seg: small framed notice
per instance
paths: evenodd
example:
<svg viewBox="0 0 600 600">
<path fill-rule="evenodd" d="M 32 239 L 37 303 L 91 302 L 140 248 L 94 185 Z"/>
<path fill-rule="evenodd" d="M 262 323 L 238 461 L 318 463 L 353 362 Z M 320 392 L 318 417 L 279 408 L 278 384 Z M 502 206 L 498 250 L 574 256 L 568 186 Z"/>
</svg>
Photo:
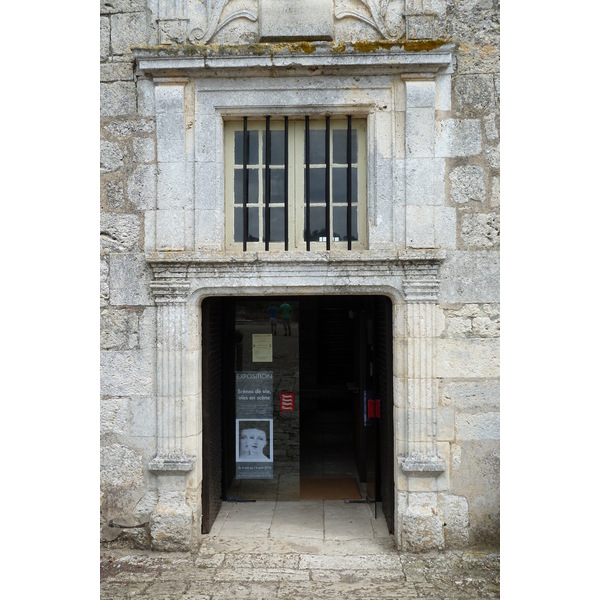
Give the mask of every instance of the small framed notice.
<svg viewBox="0 0 600 600">
<path fill-rule="evenodd" d="M 252 362 L 273 362 L 273 338 L 272 334 L 252 334 Z"/>
</svg>

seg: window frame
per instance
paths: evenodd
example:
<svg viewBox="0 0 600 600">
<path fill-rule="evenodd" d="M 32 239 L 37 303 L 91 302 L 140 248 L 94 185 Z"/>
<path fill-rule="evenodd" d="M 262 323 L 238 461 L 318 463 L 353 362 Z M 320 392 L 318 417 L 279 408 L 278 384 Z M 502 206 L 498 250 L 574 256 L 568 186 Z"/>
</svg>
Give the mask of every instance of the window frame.
<svg viewBox="0 0 600 600">
<path fill-rule="evenodd" d="M 304 234 L 306 210 L 305 187 L 305 115 L 288 116 L 288 140 L 289 158 L 288 181 L 288 251 L 327 251 L 327 242 L 311 240 L 307 245 Z M 240 171 L 240 165 L 235 163 L 235 132 L 243 131 L 243 118 L 233 117 L 223 122 L 225 221 L 225 248 L 229 251 L 243 251 L 244 242 L 235 240 L 235 210 L 240 208 L 240 204 L 235 202 L 235 171 Z M 356 162 L 351 164 L 357 171 L 356 181 L 357 185 L 356 196 L 356 223 L 357 238 L 351 241 L 351 250 L 367 250 L 367 172 L 368 168 L 367 143 L 367 118 L 363 115 L 351 115 L 352 130 L 356 130 L 357 149 Z M 267 250 L 264 238 L 264 217 L 266 206 L 263 193 L 265 165 L 262 160 L 264 156 L 264 133 L 267 127 L 267 117 L 253 115 L 247 117 L 247 131 L 258 131 L 258 162 L 247 167 L 258 171 L 258 202 L 249 203 L 248 208 L 258 208 L 258 241 L 246 240 L 246 251 L 285 251 L 285 241 L 269 241 Z M 340 167 L 348 164 L 333 163 L 333 132 L 337 130 L 347 130 L 348 115 L 329 115 L 330 129 L 329 145 L 330 149 L 329 177 L 331 199 L 329 203 L 331 240 L 330 251 L 348 251 L 348 239 L 333 239 L 333 209 L 348 205 L 333 202 L 333 187 L 332 183 L 334 166 Z M 326 115 L 309 115 L 310 131 L 326 130 Z M 270 131 L 283 131 L 285 117 L 277 115 L 269 118 Z M 282 202 L 271 202 L 272 208 L 281 208 Z M 311 163 L 311 167 L 323 168 L 324 164 Z M 325 202 L 310 202 L 312 206 L 322 206 Z M 275 165 L 275 169 L 280 169 L 282 165 Z"/>
</svg>

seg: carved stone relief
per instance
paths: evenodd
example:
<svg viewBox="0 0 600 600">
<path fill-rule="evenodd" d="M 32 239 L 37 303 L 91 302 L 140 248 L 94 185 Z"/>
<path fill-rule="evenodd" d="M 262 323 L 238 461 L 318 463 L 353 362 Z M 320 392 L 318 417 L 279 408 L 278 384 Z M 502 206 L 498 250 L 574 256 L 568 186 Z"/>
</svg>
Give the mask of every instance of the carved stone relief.
<svg viewBox="0 0 600 600">
<path fill-rule="evenodd" d="M 239 43 L 239 32 L 244 30 L 246 41 L 259 41 L 259 18 L 262 0 L 159 0 L 158 18 L 159 44 L 208 44 L 219 38 L 227 39 L 231 37 L 232 43 Z M 431 38 L 439 35 L 439 23 L 445 12 L 445 3 L 441 0 L 319 0 L 331 3 L 334 18 L 341 37 L 338 41 L 345 41 L 346 37 L 370 39 L 375 38 L 390 40 L 405 38 Z"/>
</svg>

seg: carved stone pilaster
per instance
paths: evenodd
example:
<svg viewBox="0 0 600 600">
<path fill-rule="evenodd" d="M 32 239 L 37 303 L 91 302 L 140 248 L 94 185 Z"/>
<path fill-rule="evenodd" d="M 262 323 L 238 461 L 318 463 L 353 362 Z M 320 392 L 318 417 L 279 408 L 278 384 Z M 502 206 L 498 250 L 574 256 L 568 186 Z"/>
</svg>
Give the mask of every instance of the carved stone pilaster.
<svg viewBox="0 0 600 600">
<path fill-rule="evenodd" d="M 150 284 L 157 308 L 156 363 L 157 431 L 157 455 L 150 465 L 150 471 L 186 472 L 192 470 L 195 458 L 186 456 L 184 449 L 185 425 L 185 416 L 183 412 L 185 349 L 185 341 L 187 333 L 186 300 L 190 285 L 188 282 L 156 282 Z"/>
<path fill-rule="evenodd" d="M 188 550 L 190 546 L 192 526 L 192 512 L 186 501 L 186 475 L 194 467 L 195 457 L 187 456 L 184 447 L 186 417 L 183 405 L 185 373 L 185 342 L 187 334 L 186 302 L 190 286 L 189 282 L 173 281 L 150 283 L 157 308 L 156 331 L 156 374 L 157 420 L 157 454 L 149 465 L 149 470 L 157 476 L 158 502 L 154 509 L 151 526 L 152 548 L 158 550 Z"/>
<path fill-rule="evenodd" d="M 439 260 L 407 261 L 404 265 L 405 278 L 403 288 L 406 303 L 407 325 L 407 353 L 408 455 L 402 463 L 402 471 L 412 474 L 420 473 L 426 476 L 436 476 L 445 470 L 444 462 L 437 454 L 437 412 L 438 400 L 435 367 L 436 333 L 436 305 L 439 292 Z"/>
</svg>

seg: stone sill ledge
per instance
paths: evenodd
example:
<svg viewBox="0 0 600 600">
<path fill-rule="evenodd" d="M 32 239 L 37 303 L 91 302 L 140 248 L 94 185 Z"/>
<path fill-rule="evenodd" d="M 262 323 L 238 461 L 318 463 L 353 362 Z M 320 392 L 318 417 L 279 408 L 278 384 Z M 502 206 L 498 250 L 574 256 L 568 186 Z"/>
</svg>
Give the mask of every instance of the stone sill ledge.
<svg viewBox="0 0 600 600">
<path fill-rule="evenodd" d="M 161 472 L 188 472 L 192 470 L 194 465 L 195 459 L 191 457 L 171 458 L 166 458 L 156 457 L 149 463 L 148 468 L 150 472 L 160 473 Z"/>
<path fill-rule="evenodd" d="M 445 463 L 443 459 L 437 457 L 433 458 L 426 458 L 422 459 L 418 458 L 408 458 L 402 461 L 402 471 L 408 475 L 437 476 L 445 471 Z"/>
<path fill-rule="evenodd" d="M 446 251 L 442 249 L 416 249 L 412 250 L 390 251 L 320 251 L 285 252 L 281 251 L 257 252 L 203 252 L 199 253 L 181 252 L 162 252 L 146 253 L 146 262 L 157 266 L 169 264 L 183 266 L 189 265 L 208 266 L 214 266 L 277 265 L 320 265 L 324 264 L 339 265 L 397 264 L 416 262 L 440 262 L 446 258 Z"/>
<path fill-rule="evenodd" d="M 291 68 L 302 70 L 309 76 L 317 70 L 351 68 L 353 72 L 363 71 L 367 74 L 397 72 L 435 73 L 452 66 L 455 45 L 445 40 L 399 40 L 394 42 L 371 41 L 336 44 L 324 42 L 264 43 L 238 46 L 196 45 L 137 47 L 133 50 L 139 72 L 157 76 L 182 75 L 212 71 L 223 72 L 228 75 L 234 71 L 243 71 L 249 74 L 258 69 L 258 74 L 266 68 L 280 69 L 285 73 Z"/>
</svg>

